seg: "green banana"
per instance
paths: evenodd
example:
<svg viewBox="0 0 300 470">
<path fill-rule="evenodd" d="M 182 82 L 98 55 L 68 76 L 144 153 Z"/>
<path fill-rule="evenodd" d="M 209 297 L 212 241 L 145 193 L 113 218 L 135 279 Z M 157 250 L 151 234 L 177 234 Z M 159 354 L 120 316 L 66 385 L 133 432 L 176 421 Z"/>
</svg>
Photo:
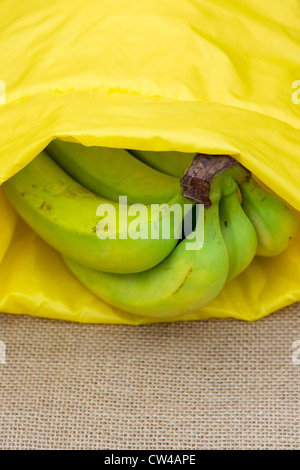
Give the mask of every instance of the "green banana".
<svg viewBox="0 0 300 470">
<path fill-rule="evenodd" d="M 125 150 L 119 149 L 99 147 L 87 147 L 77 143 L 64 142 L 59 140 L 54 140 L 49 144 L 45 150 L 58 165 L 62 168 L 73 178 L 78 182 L 94 193 L 116 202 L 119 202 L 119 195 L 127 196 L 129 204 L 140 203 L 147 204 L 168 202 L 179 190 L 179 181 L 173 177 L 160 172 L 150 167 L 135 157 Z"/>
<path fill-rule="evenodd" d="M 262 256 L 276 256 L 285 250 L 294 238 L 298 229 L 298 221 L 292 209 L 279 197 L 270 191 L 263 189 L 252 177 L 247 179 L 237 180 L 242 196 L 242 207 L 252 223 L 257 233 L 258 241 L 257 255 Z"/>
<path fill-rule="evenodd" d="M 223 237 L 228 251 L 229 259 L 229 267 L 227 280 L 230 280 L 237 276 L 246 269 L 253 259 L 257 250 L 257 236 L 254 227 L 242 208 L 239 200 L 237 190 L 236 190 L 231 193 L 223 196 L 220 202 L 220 223 Z"/>
<path fill-rule="evenodd" d="M 194 200 L 197 199 L 207 207 L 204 211 L 204 241 L 201 247 L 201 236 L 197 240 L 203 221 L 198 214 L 195 230 L 185 238 L 163 262 L 149 270 L 138 274 L 122 274 L 106 273 L 88 268 L 64 257 L 65 262 L 73 274 L 89 289 L 96 295 L 114 306 L 134 314 L 165 318 L 186 314 L 204 306 L 216 297 L 221 290 L 228 276 L 228 254 L 220 226 L 219 215 L 219 204 L 221 197 L 232 193 L 237 188 L 233 175 L 246 171 L 239 164 L 229 157 L 214 158 L 208 157 L 203 158 L 196 156 L 181 180 L 182 193 Z M 194 237 L 196 240 L 194 248 L 190 244 Z"/>
<path fill-rule="evenodd" d="M 128 206 L 132 209 L 141 209 L 140 218 L 134 211 L 128 214 L 125 205 L 115 203 L 92 193 L 69 177 L 66 173 L 43 152 L 32 161 L 32 162 L 2 185 L 3 192 L 19 214 L 45 241 L 65 256 L 92 268 L 121 273 L 140 272 L 151 268 L 165 259 L 174 248 L 178 242 L 177 238 L 182 229 L 182 218 L 170 217 L 173 205 L 178 204 L 182 208 L 185 203 L 192 204 L 182 196 L 180 192 L 168 203 L 152 212 L 150 206 Z M 163 223 L 169 224 L 171 219 L 170 237 L 164 239 L 161 228 Z M 141 237 L 134 239 L 137 219 L 140 227 Z"/>
<path fill-rule="evenodd" d="M 166 174 L 176 177 L 181 177 L 184 171 L 191 162 L 194 157 L 197 153 L 188 153 L 172 151 L 166 151 L 160 152 L 148 151 L 134 150 L 132 149 L 128 151 L 136 157 L 148 165 L 157 170 Z"/>
<path fill-rule="evenodd" d="M 204 211 L 204 243 L 202 248 L 194 251 L 186 249 L 191 240 L 186 237 L 163 262 L 148 271 L 136 274 L 120 274 L 106 273 L 90 269 L 71 260 L 65 259 L 66 264 L 79 281 L 100 298 L 114 306 L 134 314 L 165 318 L 174 317 L 192 312 L 204 306 L 216 297 L 221 290 L 226 280 L 228 272 L 228 254 L 222 235 L 219 222 L 219 198 L 212 200 L 212 206 Z M 198 217 L 196 229 L 198 224 L 202 223 L 200 217 Z"/>
</svg>

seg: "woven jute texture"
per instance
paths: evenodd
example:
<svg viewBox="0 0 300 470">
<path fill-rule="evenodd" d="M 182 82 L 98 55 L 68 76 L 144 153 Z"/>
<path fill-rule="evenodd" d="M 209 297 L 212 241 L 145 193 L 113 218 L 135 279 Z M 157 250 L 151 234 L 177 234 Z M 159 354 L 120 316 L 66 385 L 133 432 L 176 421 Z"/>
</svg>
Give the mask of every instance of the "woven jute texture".
<svg viewBox="0 0 300 470">
<path fill-rule="evenodd" d="M 151 449 L 300 449 L 300 359 L 295 341 L 300 340 L 300 304 L 293 305 L 252 324 L 230 320 L 215 320 L 186 323 L 156 324 L 142 326 L 84 325 L 20 316 L 0 314 L 0 337 L 2 348 L 6 345 L 6 363 L 1 365 L 0 449 L 106 449 L 110 450 Z"/>
</svg>

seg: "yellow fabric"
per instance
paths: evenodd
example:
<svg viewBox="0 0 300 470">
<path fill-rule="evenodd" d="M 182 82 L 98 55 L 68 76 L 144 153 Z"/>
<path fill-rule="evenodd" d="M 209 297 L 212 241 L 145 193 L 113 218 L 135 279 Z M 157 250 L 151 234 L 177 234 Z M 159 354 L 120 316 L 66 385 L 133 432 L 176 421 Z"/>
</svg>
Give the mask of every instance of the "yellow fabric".
<svg viewBox="0 0 300 470">
<path fill-rule="evenodd" d="M 55 137 L 91 145 L 150 150 L 174 150 L 186 152 L 225 153 L 233 155 L 263 182 L 300 211 L 300 105 L 297 101 L 300 75 L 300 3 L 295 0 L 250 0 L 246 2 L 234 0 L 78 0 L 42 2 L 38 0 L 2 0 L 0 4 L 1 32 L 0 65 L 0 112 L 1 132 L 0 155 L 0 184 L 26 165 Z M 0 311 L 29 314 L 76 321 L 137 324 L 153 321 L 122 312 L 103 303 L 79 284 L 64 266 L 59 255 L 34 234 L 18 217 L 0 193 Z M 184 320 L 230 316 L 246 320 L 257 319 L 283 306 L 300 299 L 300 234 L 287 251 L 274 259 L 256 258 L 244 274 L 226 285 L 219 297 L 206 308 L 179 319 Z"/>
</svg>

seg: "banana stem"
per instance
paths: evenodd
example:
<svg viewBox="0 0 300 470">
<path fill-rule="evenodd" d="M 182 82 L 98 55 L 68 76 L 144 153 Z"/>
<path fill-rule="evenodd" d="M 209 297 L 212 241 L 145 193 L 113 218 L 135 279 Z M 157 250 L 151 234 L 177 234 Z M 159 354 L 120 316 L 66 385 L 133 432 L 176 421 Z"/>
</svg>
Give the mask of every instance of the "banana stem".
<svg viewBox="0 0 300 470">
<path fill-rule="evenodd" d="M 180 181 L 183 196 L 192 201 L 204 204 L 205 209 L 209 208 L 214 200 L 219 200 L 223 194 L 228 194 L 232 192 L 236 189 L 235 180 L 243 175 L 244 180 L 246 174 L 249 178 L 250 173 L 236 160 L 232 157 L 227 155 L 220 155 L 212 156 L 201 154 L 197 154 L 183 175 Z"/>
</svg>

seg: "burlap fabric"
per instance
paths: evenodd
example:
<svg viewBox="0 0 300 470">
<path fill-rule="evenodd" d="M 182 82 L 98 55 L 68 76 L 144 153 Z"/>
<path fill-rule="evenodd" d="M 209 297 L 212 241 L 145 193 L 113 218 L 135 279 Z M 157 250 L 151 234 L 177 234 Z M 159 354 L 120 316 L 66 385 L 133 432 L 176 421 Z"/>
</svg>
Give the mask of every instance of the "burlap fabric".
<svg viewBox="0 0 300 470">
<path fill-rule="evenodd" d="M 229 320 L 213 320 L 200 322 L 145 325 L 141 327 L 75 324 L 21 316 L 0 315 L 0 339 L 6 346 L 6 364 L 0 364 L 1 383 L 0 436 L 0 447 L 6 449 L 255 449 L 300 449 L 300 394 L 299 389 L 300 365 L 292 345 L 296 340 L 300 340 L 300 304 L 296 304 L 254 323 L 247 323 Z"/>
</svg>

